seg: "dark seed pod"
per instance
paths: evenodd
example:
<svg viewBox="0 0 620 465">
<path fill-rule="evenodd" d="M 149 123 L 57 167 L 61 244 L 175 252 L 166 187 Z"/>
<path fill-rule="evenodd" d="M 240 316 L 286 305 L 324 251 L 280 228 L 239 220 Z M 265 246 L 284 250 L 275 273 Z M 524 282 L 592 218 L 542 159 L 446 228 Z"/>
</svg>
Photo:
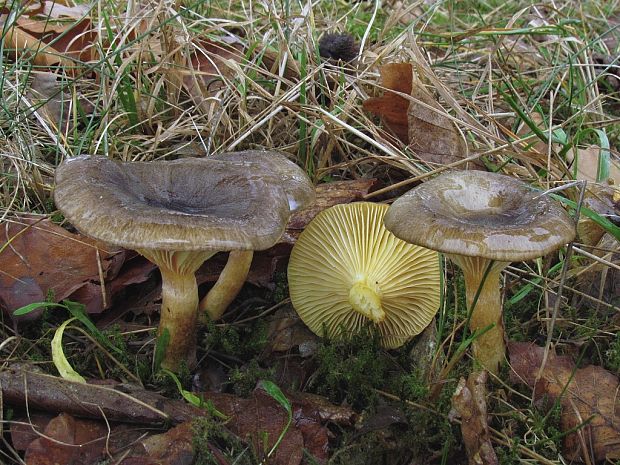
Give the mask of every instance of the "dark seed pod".
<svg viewBox="0 0 620 465">
<path fill-rule="evenodd" d="M 356 58 L 359 50 L 359 47 L 354 38 L 349 34 L 343 33 L 345 34 L 326 34 L 319 40 L 319 53 L 322 58 L 336 60 L 341 60 L 347 62 L 351 61 Z"/>
</svg>

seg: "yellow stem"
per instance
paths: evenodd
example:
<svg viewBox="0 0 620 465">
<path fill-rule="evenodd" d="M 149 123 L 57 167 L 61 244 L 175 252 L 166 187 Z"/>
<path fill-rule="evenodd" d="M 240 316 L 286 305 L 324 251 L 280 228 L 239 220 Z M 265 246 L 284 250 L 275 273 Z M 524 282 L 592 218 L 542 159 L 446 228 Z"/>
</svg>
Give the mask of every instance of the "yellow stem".
<svg viewBox="0 0 620 465">
<path fill-rule="evenodd" d="M 197 284 L 194 273 L 184 274 L 179 274 L 161 269 L 162 281 L 162 303 L 158 335 L 160 336 L 167 330 L 169 337 L 168 343 L 162 363 L 162 368 L 166 368 L 177 372 L 183 361 L 191 368 L 196 362 L 196 335 L 198 296 Z"/>
<path fill-rule="evenodd" d="M 476 338 L 473 342 L 473 351 L 475 359 L 491 373 L 497 374 L 501 365 L 505 359 L 505 352 L 504 329 L 502 318 L 502 306 L 500 288 L 500 272 L 510 263 L 504 262 L 492 262 L 483 258 L 449 255 L 450 259 L 454 261 L 463 271 L 465 281 L 467 305 L 470 312 L 479 288 L 481 287 L 476 304 L 470 318 L 469 327 L 472 332 L 492 326 L 487 331 Z M 490 263 L 490 269 L 485 276 Z"/>
<path fill-rule="evenodd" d="M 209 318 L 214 321 L 220 319 L 222 315 L 238 294 L 246 280 L 249 271 L 253 256 L 253 251 L 231 251 L 226 265 L 219 277 L 217 281 L 205 297 L 200 301 L 199 311 L 201 318 L 205 318 L 205 311 Z"/>
</svg>

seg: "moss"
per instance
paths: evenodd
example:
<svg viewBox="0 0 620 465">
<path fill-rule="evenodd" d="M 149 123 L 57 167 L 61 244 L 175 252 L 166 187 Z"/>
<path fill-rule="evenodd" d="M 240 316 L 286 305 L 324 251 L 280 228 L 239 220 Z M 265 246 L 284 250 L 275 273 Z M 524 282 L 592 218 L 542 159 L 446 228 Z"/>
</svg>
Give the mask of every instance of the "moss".
<svg viewBox="0 0 620 465">
<path fill-rule="evenodd" d="M 286 272 L 277 272 L 274 278 L 275 284 L 275 288 L 271 296 L 271 301 L 274 303 L 278 303 L 282 301 L 287 298 L 289 294 L 288 287 L 288 280 Z"/>
<path fill-rule="evenodd" d="M 259 462 L 253 455 L 251 448 L 239 438 L 230 432 L 220 423 L 208 417 L 196 418 L 192 423 L 192 442 L 195 455 L 194 465 L 219 465 L 222 463 L 221 459 L 225 458 L 228 462 L 240 465 L 252 465 Z M 220 452 L 219 458 L 215 456 L 211 450 L 216 449 Z"/>
<path fill-rule="evenodd" d="M 404 414 L 405 422 L 391 425 L 376 429 L 360 436 L 357 432 L 343 434 L 331 460 L 329 464 L 373 464 L 380 463 L 397 465 L 414 463 L 425 457 L 424 463 L 440 463 L 442 458 L 448 463 L 456 465 L 466 462 L 466 452 L 458 447 L 459 434 L 457 426 L 450 423 L 447 418 L 447 410 L 449 410 L 449 395 L 447 395 L 445 404 L 442 399 L 439 403 L 445 411 L 432 411 L 413 407 L 402 404 L 400 409 Z M 429 460 L 431 456 L 435 456 L 435 460 Z"/>
<path fill-rule="evenodd" d="M 401 399 L 415 402 L 426 398 L 429 393 L 429 387 L 421 375 L 415 371 L 414 373 L 403 373 L 398 379 L 396 388 L 393 392 L 399 392 Z"/>
<path fill-rule="evenodd" d="M 346 401 L 355 408 L 362 409 L 376 402 L 377 395 L 373 389 L 384 387 L 389 374 L 389 367 L 393 365 L 387 353 L 381 348 L 379 334 L 373 331 L 370 325 L 359 333 L 353 335 L 346 341 L 330 340 L 324 340 L 318 348 L 316 359 L 318 367 L 311 380 L 311 387 L 319 394 L 327 396 L 335 403 Z"/>
<path fill-rule="evenodd" d="M 241 367 L 232 369 L 229 375 L 230 382 L 233 392 L 237 395 L 244 397 L 248 397 L 251 393 L 259 380 L 273 380 L 275 372 L 274 368 L 262 368 L 256 359 L 253 359 L 247 364 Z"/>
<path fill-rule="evenodd" d="M 604 359 L 605 368 L 609 369 L 617 374 L 620 373 L 620 334 L 616 334 L 615 338 L 613 339 L 608 348 L 605 352 L 606 357 Z"/>
<path fill-rule="evenodd" d="M 258 356 L 265 348 L 268 342 L 267 335 L 267 324 L 265 320 L 258 320 L 252 325 L 233 325 L 217 326 L 212 322 L 208 322 L 205 338 L 205 345 L 207 349 L 223 353 L 246 360 Z"/>
</svg>

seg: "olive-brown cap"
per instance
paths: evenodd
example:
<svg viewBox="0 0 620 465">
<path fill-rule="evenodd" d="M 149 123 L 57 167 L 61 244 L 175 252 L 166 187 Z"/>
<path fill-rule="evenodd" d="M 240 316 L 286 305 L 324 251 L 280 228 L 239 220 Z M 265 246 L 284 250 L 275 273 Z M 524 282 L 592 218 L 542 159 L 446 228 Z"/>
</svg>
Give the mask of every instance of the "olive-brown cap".
<svg viewBox="0 0 620 465">
<path fill-rule="evenodd" d="M 87 235 L 109 243 L 133 249 L 147 249 L 195 251 L 200 250 L 226 251 L 233 250 L 261 250 L 271 247 L 282 235 L 290 214 L 286 193 L 277 183 L 267 180 L 249 170 L 247 164 L 206 159 L 190 158 L 173 161 L 132 162 L 123 163 L 101 156 L 83 155 L 66 160 L 56 170 L 54 199 L 58 208 L 75 227 Z"/>
<path fill-rule="evenodd" d="M 245 150 L 247 151 L 229 152 L 224 152 L 212 155 L 208 158 L 214 159 L 244 163 L 251 163 L 255 165 L 254 169 L 269 175 L 275 176 L 278 181 L 287 194 L 290 211 L 293 212 L 301 209 L 313 203 L 315 198 L 315 190 L 313 185 L 304 171 L 296 164 L 287 158 L 285 153 L 271 150 Z"/>
<path fill-rule="evenodd" d="M 394 348 L 403 344 L 420 332 L 429 324 L 439 308 L 440 296 L 439 256 L 436 252 L 404 242 L 383 228 L 383 218 L 388 205 L 360 202 L 334 206 L 318 214 L 301 234 L 292 251 L 288 271 L 289 287 L 292 304 L 305 324 L 316 334 L 337 337 L 358 331 L 369 321 L 375 321 L 385 347 Z"/>
<path fill-rule="evenodd" d="M 476 171 L 454 171 L 439 176 L 412 189 L 394 202 L 385 217 L 385 227 L 403 240 L 445 253 L 484 258 L 506 262 L 527 260 L 544 255 L 573 240 L 575 236 L 575 223 L 558 203 L 520 180 L 501 174 Z"/>
</svg>

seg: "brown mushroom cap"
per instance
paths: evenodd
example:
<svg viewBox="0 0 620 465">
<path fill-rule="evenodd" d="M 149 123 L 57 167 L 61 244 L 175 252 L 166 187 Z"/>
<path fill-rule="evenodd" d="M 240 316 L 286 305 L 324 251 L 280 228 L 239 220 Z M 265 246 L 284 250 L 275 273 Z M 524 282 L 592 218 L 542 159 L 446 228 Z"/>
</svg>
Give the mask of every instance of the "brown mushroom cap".
<svg viewBox="0 0 620 465">
<path fill-rule="evenodd" d="M 385 347 L 392 348 L 400 346 L 419 333 L 429 324 L 439 308 L 440 296 L 439 256 L 436 252 L 401 241 L 383 227 L 383 216 L 389 206 L 365 202 L 333 206 L 319 213 L 302 232 L 291 253 L 288 270 L 289 287 L 292 304 L 305 324 L 317 335 L 335 337 L 358 331 L 369 321 L 375 322 Z"/>
<path fill-rule="evenodd" d="M 293 212 L 311 204 L 315 198 L 315 190 L 313 185 L 304 171 L 297 165 L 286 157 L 285 153 L 277 151 L 265 150 L 245 150 L 247 151 L 230 152 L 226 152 L 215 154 L 209 157 L 209 159 L 230 161 L 242 163 L 251 163 L 256 165 L 255 169 L 280 179 L 280 184 L 285 191 L 288 198 L 290 211 Z"/>
<path fill-rule="evenodd" d="M 544 255 L 573 240 L 575 236 L 575 224 L 558 203 L 521 181 L 501 174 L 476 171 L 456 171 L 443 174 L 411 190 L 394 202 L 385 217 L 385 226 L 398 237 L 406 241 L 448 254 L 479 257 L 506 262 L 527 260 Z"/>
<path fill-rule="evenodd" d="M 87 235 L 109 243 L 133 249 L 182 250 L 186 251 L 209 250 L 262 250 L 270 247 L 281 237 L 290 213 L 286 194 L 279 184 L 252 173 L 247 164 L 216 160 L 191 158 L 172 161 L 135 162 L 123 163 L 101 156 L 86 155 L 69 159 L 59 166 L 56 172 L 56 188 L 54 195 L 56 205 L 72 224 Z"/>
</svg>

